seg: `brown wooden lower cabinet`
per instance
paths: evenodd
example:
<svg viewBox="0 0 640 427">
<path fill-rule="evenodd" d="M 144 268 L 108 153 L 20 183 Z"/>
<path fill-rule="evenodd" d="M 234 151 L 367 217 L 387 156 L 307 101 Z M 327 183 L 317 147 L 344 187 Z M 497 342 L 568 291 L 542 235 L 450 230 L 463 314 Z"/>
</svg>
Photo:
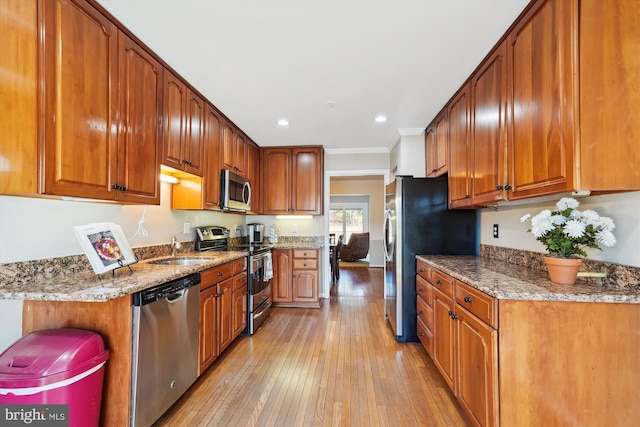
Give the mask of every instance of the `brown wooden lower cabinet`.
<svg viewBox="0 0 640 427">
<path fill-rule="evenodd" d="M 200 296 L 200 314 L 199 375 L 203 373 L 246 327 L 247 309 L 246 295 L 247 287 L 246 258 L 237 260 L 201 272 Z"/>
<path fill-rule="evenodd" d="M 319 288 L 320 266 L 318 249 L 273 249 L 274 276 L 272 283 L 272 301 L 274 306 L 301 307 L 320 307 Z"/>
<path fill-rule="evenodd" d="M 640 409 L 636 404 L 640 379 L 640 304 L 629 304 L 553 301 L 498 300 L 418 260 L 416 285 L 418 297 L 418 312 L 417 327 L 419 338 L 458 400 L 472 424 L 476 426 L 565 425 L 569 426 L 640 425 Z M 428 327 L 428 308 L 432 308 L 433 327 Z"/>
</svg>

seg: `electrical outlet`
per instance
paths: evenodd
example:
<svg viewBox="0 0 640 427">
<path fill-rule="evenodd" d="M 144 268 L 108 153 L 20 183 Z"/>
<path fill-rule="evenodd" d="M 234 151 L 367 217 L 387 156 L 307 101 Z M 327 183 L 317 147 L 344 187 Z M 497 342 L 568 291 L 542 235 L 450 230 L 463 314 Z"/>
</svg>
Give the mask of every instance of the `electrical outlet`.
<svg viewBox="0 0 640 427">
<path fill-rule="evenodd" d="M 295 224 L 292 224 L 292 231 L 293 233 L 297 233 L 298 231 L 297 224 L 293 223 Z"/>
<path fill-rule="evenodd" d="M 497 224 L 493 224 L 493 238 L 499 238 L 499 225 Z"/>
<path fill-rule="evenodd" d="M 183 233 L 185 234 L 189 234 L 191 233 L 191 229 L 190 224 L 189 222 L 184 222 L 183 227 Z"/>
</svg>

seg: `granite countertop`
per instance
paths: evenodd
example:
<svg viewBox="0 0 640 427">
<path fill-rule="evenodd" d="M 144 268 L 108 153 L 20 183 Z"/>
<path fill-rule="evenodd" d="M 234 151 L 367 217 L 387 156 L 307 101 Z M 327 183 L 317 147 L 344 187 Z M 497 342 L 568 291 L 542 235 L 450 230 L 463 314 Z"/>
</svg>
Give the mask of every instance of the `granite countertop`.
<svg viewBox="0 0 640 427">
<path fill-rule="evenodd" d="M 231 251 L 229 252 L 198 252 L 180 253 L 180 257 L 188 256 L 208 259 L 204 263 L 186 266 L 150 264 L 155 259 L 148 259 L 131 265 L 131 271 L 127 267 L 116 270 L 114 277 L 108 272 L 98 276 L 91 272 L 72 274 L 47 280 L 42 280 L 26 285 L 22 283 L 8 283 L 0 286 L 0 299 L 34 300 L 102 302 L 128 295 L 154 286 L 245 257 L 249 253 L 241 251 Z"/>
<path fill-rule="evenodd" d="M 542 271 L 531 269 L 518 265 L 481 257 L 468 256 L 418 255 L 416 258 L 441 271 L 481 291 L 498 299 L 517 300 L 539 300 L 585 302 L 629 303 L 640 304 L 640 293 L 632 289 L 624 289 L 591 283 L 580 279 L 573 285 L 561 285 L 553 283 L 549 280 L 546 271 Z"/>
<path fill-rule="evenodd" d="M 312 242 L 278 242 L 274 247 L 274 249 L 320 249 L 324 247 L 324 244 L 320 243 Z"/>
</svg>

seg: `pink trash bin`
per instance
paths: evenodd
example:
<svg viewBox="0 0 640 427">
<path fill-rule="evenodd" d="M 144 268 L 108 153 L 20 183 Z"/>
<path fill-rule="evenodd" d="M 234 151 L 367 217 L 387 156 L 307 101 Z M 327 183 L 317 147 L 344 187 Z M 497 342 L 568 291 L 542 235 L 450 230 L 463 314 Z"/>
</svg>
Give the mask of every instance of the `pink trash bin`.
<svg viewBox="0 0 640 427">
<path fill-rule="evenodd" d="M 15 405 L 66 404 L 69 409 L 69 426 L 98 426 L 99 421 L 104 373 L 104 366 L 109 355 L 109 351 L 105 349 L 102 337 L 95 332 L 78 329 L 52 329 L 32 332 L 22 337 L 0 355 L 0 405 Z"/>
</svg>

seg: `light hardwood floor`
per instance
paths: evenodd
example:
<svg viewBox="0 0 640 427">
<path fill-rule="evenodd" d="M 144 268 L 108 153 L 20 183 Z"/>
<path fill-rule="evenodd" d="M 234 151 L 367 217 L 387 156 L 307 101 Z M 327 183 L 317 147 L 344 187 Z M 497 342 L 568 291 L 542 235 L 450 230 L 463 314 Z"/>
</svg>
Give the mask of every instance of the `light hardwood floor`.
<svg viewBox="0 0 640 427">
<path fill-rule="evenodd" d="M 254 336 L 238 338 L 199 379 L 175 406 L 157 422 L 155 426 L 466 426 L 467 422 L 458 405 L 420 343 L 397 343 L 388 324 L 384 318 L 383 269 L 355 268 L 342 269 L 339 284 L 332 291 L 332 297 L 319 309 L 275 308 L 270 317 Z"/>
</svg>

